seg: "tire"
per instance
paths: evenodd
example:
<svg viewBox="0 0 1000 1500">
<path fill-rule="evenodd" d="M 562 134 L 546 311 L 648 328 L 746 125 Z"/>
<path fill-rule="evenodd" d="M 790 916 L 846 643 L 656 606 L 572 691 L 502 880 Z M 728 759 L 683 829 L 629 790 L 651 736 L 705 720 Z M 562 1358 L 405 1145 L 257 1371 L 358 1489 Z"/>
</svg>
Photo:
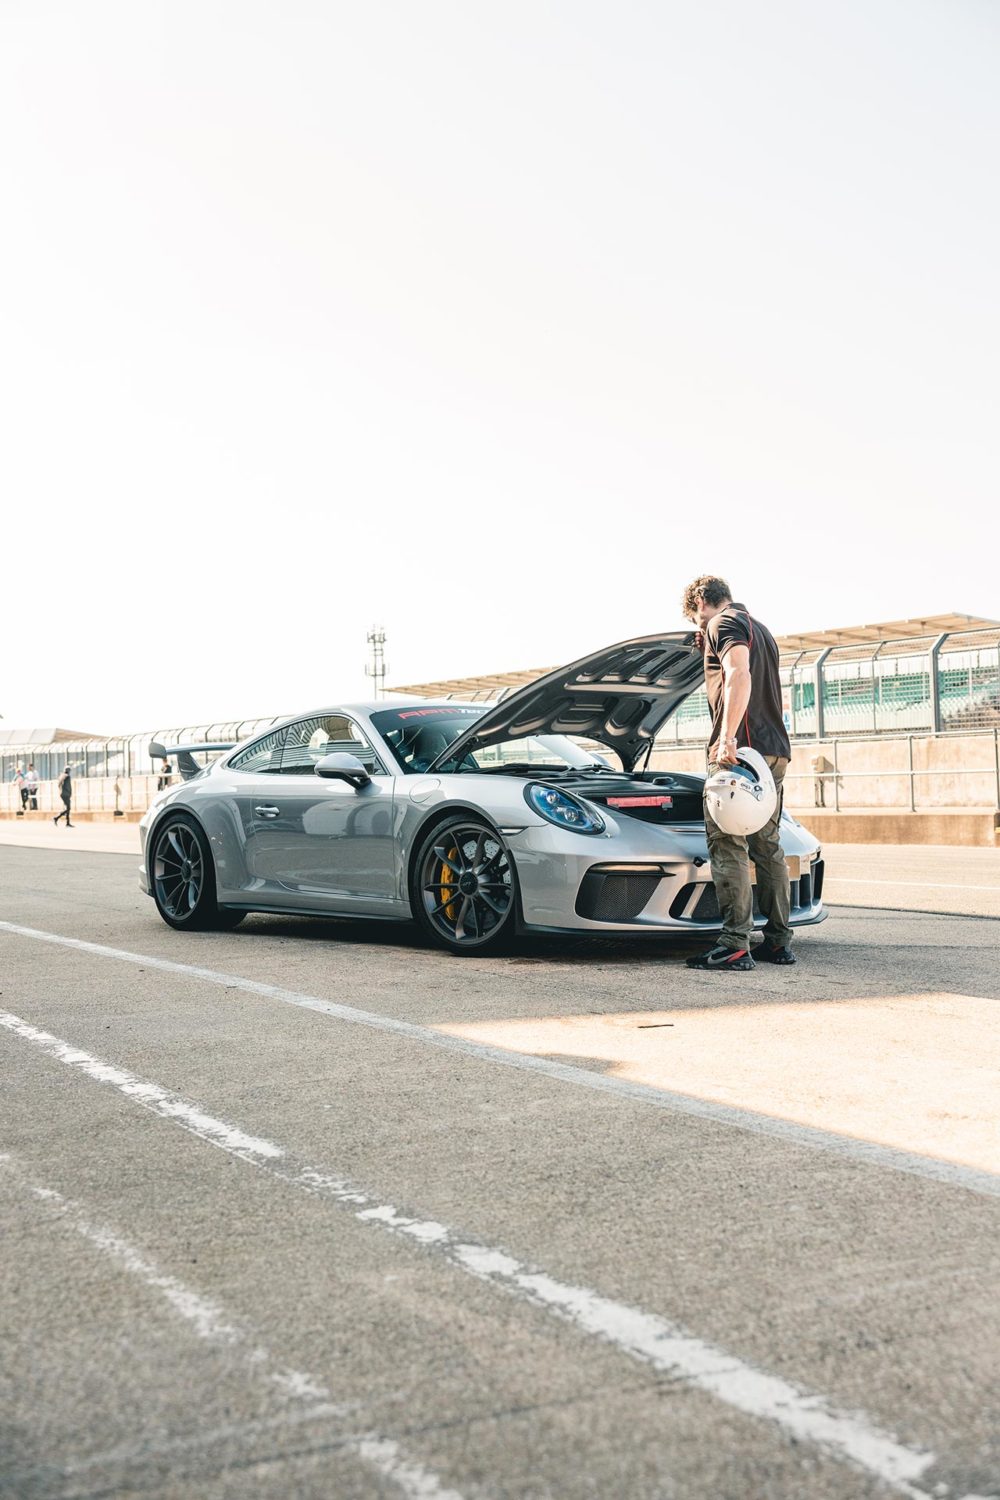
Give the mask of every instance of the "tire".
<svg viewBox="0 0 1000 1500">
<path fill-rule="evenodd" d="M 207 838 L 195 819 L 183 813 L 175 813 L 168 816 L 155 830 L 149 863 L 150 885 L 160 917 L 173 928 L 186 931 L 233 930 L 247 913 L 218 907 L 214 863 Z"/>
<path fill-rule="evenodd" d="M 502 951 L 514 937 L 517 925 L 518 893 L 515 863 L 501 835 L 484 819 L 474 814 L 456 815 L 432 828 L 421 844 L 411 870 L 410 895 L 412 913 L 423 931 L 439 946 L 456 955 L 469 956 Z"/>
</svg>

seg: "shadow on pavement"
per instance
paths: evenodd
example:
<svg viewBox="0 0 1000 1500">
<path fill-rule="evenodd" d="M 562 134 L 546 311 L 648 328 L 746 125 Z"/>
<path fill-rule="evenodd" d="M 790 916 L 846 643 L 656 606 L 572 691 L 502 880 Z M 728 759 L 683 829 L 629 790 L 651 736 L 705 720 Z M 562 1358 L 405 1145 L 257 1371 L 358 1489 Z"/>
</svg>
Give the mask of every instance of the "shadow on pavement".
<svg viewBox="0 0 1000 1500">
<path fill-rule="evenodd" d="M 540 934 L 517 938 L 500 954 L 482 954 L 477 957 L 504 966 L 535 965 L 572 960 L 583 964 L 619 962 L 633 966 L 644 963 L 682 962 L 690 954 L 704 950 L 712 941 L 704 935 L 685 937 L 637 934 L 623 937 L 571 936 Z M 253 913 L 233 934 L 234 938 L 262 936 L 376 948 L 394 947 L 450 957 L 430 941 L 415 924 L 318 917 L 287 917 Z M 461 966 L 477 956 L 453 958 Z"/>
</svg>

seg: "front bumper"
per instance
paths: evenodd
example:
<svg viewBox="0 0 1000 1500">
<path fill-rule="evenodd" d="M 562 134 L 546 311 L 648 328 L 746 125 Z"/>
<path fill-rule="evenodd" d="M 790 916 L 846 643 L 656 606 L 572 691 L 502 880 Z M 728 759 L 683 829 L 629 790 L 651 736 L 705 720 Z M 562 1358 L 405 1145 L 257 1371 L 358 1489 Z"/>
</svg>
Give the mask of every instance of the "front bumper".
<svg viewBox="0 0 1000 1500">
<path fill-rule="evenodd" d="M 711 935 L 721 930 L 722 921 L 711 873 L 703 825 L 671 825 L 662 829 L 643 824 L 610 830 L 612 837 L 588 838 L 554 829 L 530 827 L 509 839 L 519 878 L 523 929 L 588 933 Z M 812 925 L 826 919 L 822 898 L 823 863 L 818 843 L 803 828 L 782 825 L 782 844 L 788 864 L 791 890 L 790 926 Z M 754 926 L 765 926 L 755 900 Z"/>
</svg>

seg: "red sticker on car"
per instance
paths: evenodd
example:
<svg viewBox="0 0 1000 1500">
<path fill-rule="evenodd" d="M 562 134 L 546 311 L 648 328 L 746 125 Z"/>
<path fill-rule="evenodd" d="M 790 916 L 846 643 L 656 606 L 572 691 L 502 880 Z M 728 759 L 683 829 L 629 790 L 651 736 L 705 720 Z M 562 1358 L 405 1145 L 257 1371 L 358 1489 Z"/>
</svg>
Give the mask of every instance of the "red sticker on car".
<svg viewBox="0 0 1000 1500">
<path fill-rule="evenodd" d="M 673 797 L 665 795 L 657 796 L 633 796 L 607 797 L 606 802 L 609 807 L 671 807 L 673 803 Z"/>
</svg>

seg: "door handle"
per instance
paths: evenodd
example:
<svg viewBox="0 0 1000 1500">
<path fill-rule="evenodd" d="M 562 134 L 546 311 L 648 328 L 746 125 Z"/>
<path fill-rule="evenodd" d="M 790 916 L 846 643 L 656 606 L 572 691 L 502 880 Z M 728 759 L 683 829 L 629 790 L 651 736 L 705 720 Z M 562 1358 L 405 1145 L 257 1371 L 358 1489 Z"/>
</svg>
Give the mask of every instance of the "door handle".
<svg viewBox="0 0 1000 1500">
<path fill-rule="evenodd" d="M 271 819 L 276 818 L 280 815 L 280 810 L 277 806 L 269 805 L 261 805 L 259 806 L 254 806 L 253 810 L 255 814 L 263 818 Z"/>
</svg>

